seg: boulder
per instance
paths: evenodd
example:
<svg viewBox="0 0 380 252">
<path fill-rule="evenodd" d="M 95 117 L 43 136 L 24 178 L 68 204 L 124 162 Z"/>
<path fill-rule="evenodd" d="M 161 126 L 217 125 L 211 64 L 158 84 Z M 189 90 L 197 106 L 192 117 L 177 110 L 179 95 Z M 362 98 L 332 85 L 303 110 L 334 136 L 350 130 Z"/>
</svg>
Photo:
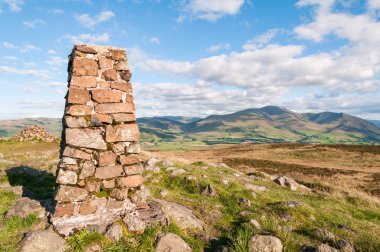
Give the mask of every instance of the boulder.
<svg viewBox="0 0 380 252">
<path fill-rule="evenodd" d="M 318 228 L 318 229 L 315 230 L 314 233 L 316 237 L 323 241 L 334 241 L 336 237 L 335 234 L 334 234 L 327 230 Z"/>
<path fill-rule="evenodd" d="M 251 219 L 249 222 L 251 225 L 257 229 L 261 229 L 261 226 L 259 222 L 255 219 Z"/>
<path fill-rule="evenodd" d="M 163 211 L 169 218 L 174 220 L 177 225 L 182 229 L 203 230 L 205 225 L 203 221 L 199 219 L 193 214 L 191 210 L 182 205 L 179 204 L 166 201 L 157 199 L 153 199 L 154 202 L 156 202 L 160 203 L 163 207 Z"/>
<path fill-rule="evenodd" d="M 48 229 L 49 230 L 38 231 L 32 232 L 27 234 L 20 244 L 19 249 L 20 252 L 29 252 L 33 251 L 44 252 L 63 252 L 69 249 L 66 244 L 64 239 L 62 238 L 52 230 Z"/>
<path fill-rule="evenodd" d="M 187 172 L 183 169 L 175 169 L 177 170 L 173 170 L 171 173 L 171 176 L 174 177 L 179 176 Z"/>
<path fill-rule="evenodd" d="M 282 252 L 283 250 L 283 246 L 280 239 L 276 238 L 278 237 L 263 235 L 254 235 L 250 240 L 248 244 L 248 251 L 251 252 Z"/>
<path fill-rule="evenodd" d="M 123 219 L 123 222 L 127 225 L 127 229 L 132 232 L 143 233 L 147 225 L 146 224 L 143 220 L 139 217 L 137 212 L 132 212 L 134 213 L 127 213 Z"/>
<path fill-rule="evenodd" d="M 318 252 L 339 252 L 338 250 L 326 244 L 320 244 L 316 249 L 315 251 Z"/>
<path fill-rule="evenodd" d="M 158 241 L 156 247 L 156 252 L 167 252 L 171 251 L 180 252 L 191 252 L 192 250 L 189 246 L 182 238 L 177 235 L 173 233 L 166 233 L 159 236 Z"/>
<path fill-rule="evenodd" d="M 105 235 L 108 238 L 116 242 L 119 241 L 122 236 L 123 230 L 122 226 L 121 225 L 117 223 L 114 223 L 108 227 L 106 232 Z"/>
<path fill-rule="evenodd" d="M 338 247 L 341 252 L 354 252 L 355 250 L 350 243 L 346 240 L 342 239 L 343 240 L 339 240 L 337 244 Z"/>
<path fill-rule="evenodd" d="M 253 185 L 248 183 L 244 185 L 245 188 L 249 190 L 251 190 L 257 192 L 263 192 L 268 190 L 265 186 L 261 186 Z"/>
<path fill-rule="evenodd" d="M 6 219 L 11 217 L 14 216 L 18 216 L 22 218 L 24 218 L 28 216 L 29 215 L 34 214 L 38 216 L 39 218 L 43 218 L 45 216 L 46 212 L 45 210 L 38 201 L 30 199 L 30 198 L 23 197 L 23 198 L 17 200 L 15 204 L 9 209 L 5 215 Z"/>
</svg>

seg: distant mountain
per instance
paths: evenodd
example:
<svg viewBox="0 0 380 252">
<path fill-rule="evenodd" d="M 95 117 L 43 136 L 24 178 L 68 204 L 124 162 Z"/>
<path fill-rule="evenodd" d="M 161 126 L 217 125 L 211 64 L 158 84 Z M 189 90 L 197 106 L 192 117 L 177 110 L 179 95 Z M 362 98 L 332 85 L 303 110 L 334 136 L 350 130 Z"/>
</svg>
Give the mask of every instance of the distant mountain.
<svg viewBox="0 0 380 252">
<path fill-rule="evenodd" d="M 380 144 L 380 128 L 372 122 L 343 113 L 326 112 L 318 113 L 298 113 L 276 106 L 267 106 L 262 108 L 252 108 L 225 115 L 212 115 L 205 118 L 177 117 L 170 116 L 138 118 L 142 141 L 202 141 L 211 144 L 224 143 L 258 142 L 256 143 L 279 142 L 322 143 L 353 143 Z M 23 128 L 34 124 L 42 126 L 55 135 L 59 136 L 61 131 L 61 119 L 47 118 L 36 118 L 34 119 L 27 119 L 0 121 L 0 137 L 12 136 Z"/>
<path fill-rule="evenodd" d="M 367 120 L 378 127 L 380 127 L 380 120 Z"/>
</svg>

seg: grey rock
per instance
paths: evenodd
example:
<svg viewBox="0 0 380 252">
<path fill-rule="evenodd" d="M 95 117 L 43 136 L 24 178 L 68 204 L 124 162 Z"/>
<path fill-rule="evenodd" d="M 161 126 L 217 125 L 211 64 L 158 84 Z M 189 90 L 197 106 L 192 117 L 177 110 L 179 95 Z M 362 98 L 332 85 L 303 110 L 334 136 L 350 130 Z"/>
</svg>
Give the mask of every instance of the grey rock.
<svg viewBox="0 0 380 252">
<path fill-rule="evenodd" d="M 258 229 L 261 229 L 261 226 L 259 222 L 255 219 L 251 219 L 250 222 L 251 225 Z"/>
<path fill-rule="evenodd" d="M 142 185 L 139 190 L 137 190 L 131 198 L 132 201 L 137 207 L 141 208 L 145 208 L 147 205 L 146 201 L 149 196 L 151 195 L 149 189 Z"/>
<path fill-rule="evenodd" d="M 337 245 L 340 251 L 343 252 L 354 252 L 355 250 L 350 243 L 346 240 L 342 239 L 337 242 Z"/>
<path fill-rule="evenodd" d="M 175 169 L 177 170 L 173 170 L 171 173 L 171 176 L 174 177 L 179 176 L 187 172 L 183 169 Z"/>
<path fill-rule="evenodd" d="M 339 252 L 338 250 L 326 244 L 321 244 L 316 248 L 316 252 Z"/>
<path fill-rule="evenodd" d="M 222 182 L 222 184 L 227 185 L 229 185 L 230 181 L 226 179 L 224 179 L 220 182 Z"/>
<path fill-rule="evenodd" d="M 281 240 L 276 237 L 272 236 L 260 235 L 254 235 L 250 240 L 248 244 L 248 251 L 251 252 L 282 252 L 283 248 L 283 246 Z"/>
<path fill-rule="evenodd" d="M 250 200 L 244 198 L 240 198 L 239 201 L 239 205 L 247 207 L 250 207 L 251 205 L 251 204 Z"/>
<path fill-rule="evenodd" d="M 159 236 L 156 248 L 156 252 L 191 252 L 192 250 L 189 246 L 182 238 L 175 234 L 171 233 L 166 233 Z"/>
<path fill-rule="evenodd" d="M 114 223 L 108 227 L 106 232 L 105 235 L 108 238 L 116 242 L 119 241 L 122 236 L 123 230 L 122 226 L 121 225 L 117 223 Z"/>
<path fill-rule="evenodd" d="M 162 165 L 167 166 L 165 167 L 171 166 L 175 165 L 174 164 L 172 161 L 168 160 L 164 160 L 163 162 L 162 160 Z"/>
<path fill-rule="evenodd" d="M 21 242 L 19 248 L 19 252 L 64 252 L 69 248 L 66 244 L 64 239 L 62 238 L 52 230 L 48 228 L 48 230 L 39 231 L 28 233 L 25 237 Z"/>
<path fill-rule="evenodd" d="M 146 223 L 140 218 L 137 212 L 132 212 L 134 213 L 127 213 L 123 219 L 123 221 L 127 226 L 128 230 L 132 232 L 143 233 L 146 227 Z"/>
<path fill-rule="evenodd" d="M 166 198 L 168 194 L 168 191 L 166 189 L 162 189 L 162 191 L 161 189 L 159 193 L 162 198 Z"/>
<path fill-rule="evenodd" d="M 43 218 L 46 214 L 45 210 L 38 201 L 30 199 L 30 198 L 23 197 L 23 198 L 17 200 L 15 204 L 9 209 L 5 215 L 6 219 L 11 217 L 12 216 L 18 216 L 24 218 L 28 216 L 29 215 L 34 214 L 38 216 L 39 218 Z"/>
<path fill-rule="evenodd" d="M 177 225 L 182 229 L 204 230 L 204 225 L 205 225 L 203 221 L 199 219 L 193 214 L 191 210 L 182 205 L 179 204 L 166 201 L 157 199 L 153 199 L 154 202 L 156 202 L 160 203 L 163 207 L 163 211 L 169 218 L 174 220 Z"/>
<path fill-rule="evenodd" d="M 334 241 L 336 237 L 335 234 L 334 234 L 327 230 L 318 228 L 318 229 L 315 230 L 314 233 L 316 237 L 323 241 Z"/>
<path fill-rule="evenodd" d="M 268 190 L 265 186 L 261 186 L 253 185 L 248 183 L 244 185 L 245 188 L 249 190 L 251 190 L 257 192 L 264 192 Z"/>
</svg>

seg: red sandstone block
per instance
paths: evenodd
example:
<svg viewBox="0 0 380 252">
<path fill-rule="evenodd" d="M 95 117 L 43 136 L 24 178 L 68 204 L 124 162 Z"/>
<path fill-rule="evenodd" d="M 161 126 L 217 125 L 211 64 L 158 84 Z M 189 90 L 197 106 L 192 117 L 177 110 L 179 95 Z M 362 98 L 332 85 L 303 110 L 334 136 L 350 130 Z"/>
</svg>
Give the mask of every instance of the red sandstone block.
<svg viewBox="0 0 380 252">
<path fill-rule="evenodd" d="M 113 114 L 112 116 L 115 122 L 132 122 L 136 121 L 136 119 L 135 114 L 127 114 L 121 113 L 119 114 Z"/>
<path fill-rule="evenodd" d="M 88 192 L 98 192 L 100 191 L 100 187 L 101 183 L 97 181 L 88 181 L 87 183 L 86 181 L 85 187 Z"/>
<path fill-rule="evenodd" d="M 97 202 L 91 199 L 89 199 L 81 203 L 79 210 L 79 213 L 82 215 L 87 215 L 95 213 L 97 210 Z"/>
<path fill-rule="evenodd" d="M 117 71 L 114 69 L 110 69 L 103 71 L 102 75 L 102 79 L 106 80 L 107 81 L 116 81 L 117 79 Z"/>
<path fill-rule="evenodd" d="M 122 166 L 120 165 L 116 165 L 112 166 L 98 167 L 97 166 L 95 174 L 95 178 L 104 179 L 109 179 L 118 177 L 123 175 L 124 172 Z"/>
<path fill-rule="evenodd" d="M 104 180 L 102 181 L 103 187 L 107 189 L 112 188 L 116 187 L 115 186 L 115 180 L 111 179 L 113 180 Z"/>
<path fill-rule="evenodd" d="M 125 148 L 129 146 L 130 144 L 130 142 L 120 142 L 112 144 L 112 150 L 117 154 L 124 154 L 125 152 Z"/>
<path fill-rule="evenodd" d="M 142 175 L 131 175 L 131 176 L 120 178 L 117 179 L 117 183 L 119 187 L 126 188 L 131 188 L 140 186 L 144 181 L 144 179 Z"/>
<path fill-rule="evenodd" d="M 106 69 L 113 68 L 113 65 L 114 61 L 105 57 L 99 57 L 99 65 L 101 69 Z"/>
<path fill-rule="evenodd" d="M 88 195 L 88 191 L 87 193 L 86 189 L 77 187 L 70 186 L 60 185 L 58 191 L 56 195 L 55 200 L 59 202 L 70 202 L 81 201 L 85 199 Z"/>
<path fill-rule="evenodd" d="M 71 203 L 65 204 L 59 203 L 61 204 L 57 204 L 54 214 L 54 218 L 63 217 L 68 217 L 72 216 L 74 211 L 74 207 L 75 205 Z"/>
<path fill-rule="evenodd" d="M 105 114 L 124 113 L 134 113 L 135 109 L 134 104 L 132 103 L 106 103 L 104 104 L 98 104 L 95 109 L 96 112 L 98 113 Z"/>
<path fill-rule="evenodd" d="M 114 188 L 111 192 L 110 196 L 119 200 L 124 200 L 128 198 L 128 188 L 124 188 L 120 189 L 118 188 Z"/>
<path fill-rule="evenodd" d="M 122 60 L 126 60 L 126 58 L 125 51 L 121 49 L 113 49 L 109 51 L 111 52 L 111 58 L 115 60 L 121 61 Z"/>
<path fill-rule="evenodd" d="M 98 82 L 97 83 L 97 87 L 100 88 L 110 88 L 111 82 L 105 81 L 100 81 Z"/>
<path fill-rule="evenodd" d="M 114 126 L 108 125 L 106 129 L 106 142 L 110 143 L 113 142 L 137 141 L 139 140 L 139 131 L 138 126 L 135 122 L 134 124 L 126 124 L 118 125 Z"/>
<path fill-rule="evenodd" d="M 91 161 L 87 161 L 82 164 L 81 174 L 80 172 L 79 180 L 80 179 L 85 179 L 85 178 L 93 176 L 93 175 L 95 171 L 95 166 L 93 162 Z"/>
<path fill-rule="evenodd" d="M 63 156 L 68 157 L 70 157 L 85 160 L 91 160 L 91 154 L 78 149 L 73 148 L 69 146 L 66 146 L 63 152 Z"/>
<path fill-rule="evenodd" d="M 68 105 L 67 112 L 65 112 L 69 115 L 78 116 L 91 115 L 91 114 L 93 107 L 88 105 L 70 105 L 69 107 Z"/>
<path fill-rule="evenodd" d="M 135 165 L 124 166 L 124 170 L 127 175 L 129 175 L 142 174 L 143 170 L 143 166 L 140 164 L 133 164 Z"/>
<path fill-rule="evenodd" d="M 80 59 L 74 59 L 73 63 L 72 74 L 74 76 L 97 76 L 98 74 L 98 64 L 96 60 L 87 58 L 84 58 Z"/>
<path fill-rule="evenodd" d="M 97 89 L 92 91 L 91 92 L 92 96 L 93 100 L 94 100 L 99 103 L 118 103 L 122 101 L 122 93 L 121 91 L 105 89 Z"/>
<path fill-rule="evenodd" d="M 68 103 L 73 104 L 86 104 L 90 99 L 90 92 L 84 89 L 74 88 L 70 88 L 68 92 L 68 97 L 67 99 Z"/>
<path fill-rule="evenodd" d="M 141 163 L 141 160 L 139 156 L 135 154 L 130 154 L 128 155 L 124 155 L 120 156 L 120 163 L 123 165 L 130 165 L 134 164 Z"/>
<path fill-rule="evenodd" d="M 126 153 L 132 154 L 134 154 L 132 153 L 137 154 L 141 152 L 141 149 L 140 144 L 136 143 L 134 143 L 130 144 L 127 148 L 126 146 Z"/>
<path fill-rule="evenodd" d="M 95 54 L 97 53 L 96 50 L 95 50 L 92 48 L 85 45 L 76 45 L 75 48 L 75 50 L 77 50 L 81 52 L 91 54 Z"/>
<path fill-rule="evenodd" d="M 111 151 L 106 151 L 108 152 L 103 152 L 99 153 L 99 158 L 98 162 L 100 166 L 113 165 L 114 165 L 116 161 L 116 157 L 117 157 L 115 153 Z"/>
<path fill-rule="evenodd" d="M 112 119 L 111 115 L 105 114 L 94 114 L 92 115 L 91 116 L 91 125 L 95 126 L 99 126 L 103 124 L 110 124 L 112 123 Z"/>
<path fill-rule="evenodd" d="M 96 87 L 97 83 L 96 79 L 95 77 L 83 76 L 73 76 L 71 77 L 70 86 L 74 86 L 82 88 L 92 88 Z"/>
<path fill-rule="evenodd" d="M 121 70 L 126 71 L 126 70 L 130 70 L 130 68 L 128 62 L 124 61 L 118 61 L 120 62 L 116 62 L 114 65 L 114 69 L 121 71 Z"/>
<path fill-rule="evenodd" d="M 131 83 L 117 82 L 113 83 L 111 83 L 111 88 L 120 90 L 129 93 L 127 94 L 132 94 L 132 87 Z"/>
<path fill-rule="evenodd" d="M 88 127 L 89 125 L 88 121 L 83 117 L 77 117 L 69 116 L 65 116 L 64 119 L 64 123 L 66 127 L 71 128 L 81 128 Z"/>
</svg>

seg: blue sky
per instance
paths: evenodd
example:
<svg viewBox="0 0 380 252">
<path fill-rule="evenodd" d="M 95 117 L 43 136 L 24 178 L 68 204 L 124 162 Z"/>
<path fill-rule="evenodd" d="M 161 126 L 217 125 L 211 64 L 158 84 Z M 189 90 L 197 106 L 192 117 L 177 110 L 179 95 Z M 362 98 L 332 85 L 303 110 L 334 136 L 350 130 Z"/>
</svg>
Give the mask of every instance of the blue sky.
<svg viewBox="0 0 380 252">
<path fill-rule="evenodd" d="M 75 43 L 110 45 L 126 48 L 133 73 L 133 82 L 138 116 L 171 115 L 200 116 L 229 113 L 248 108 L 277 105 L 299 112 L 312 112 L 327 111 L 344 112 L 370 119 L 380 119 L 380 0 L 277 0 L 273 1 L 261 0 L 121 0 L 117 1 L 73 0 L 0 0 L 0 119 L 5 119 L 44 116 L 62 117 L 67 75 L 67 56 Z"/>
</svg>

